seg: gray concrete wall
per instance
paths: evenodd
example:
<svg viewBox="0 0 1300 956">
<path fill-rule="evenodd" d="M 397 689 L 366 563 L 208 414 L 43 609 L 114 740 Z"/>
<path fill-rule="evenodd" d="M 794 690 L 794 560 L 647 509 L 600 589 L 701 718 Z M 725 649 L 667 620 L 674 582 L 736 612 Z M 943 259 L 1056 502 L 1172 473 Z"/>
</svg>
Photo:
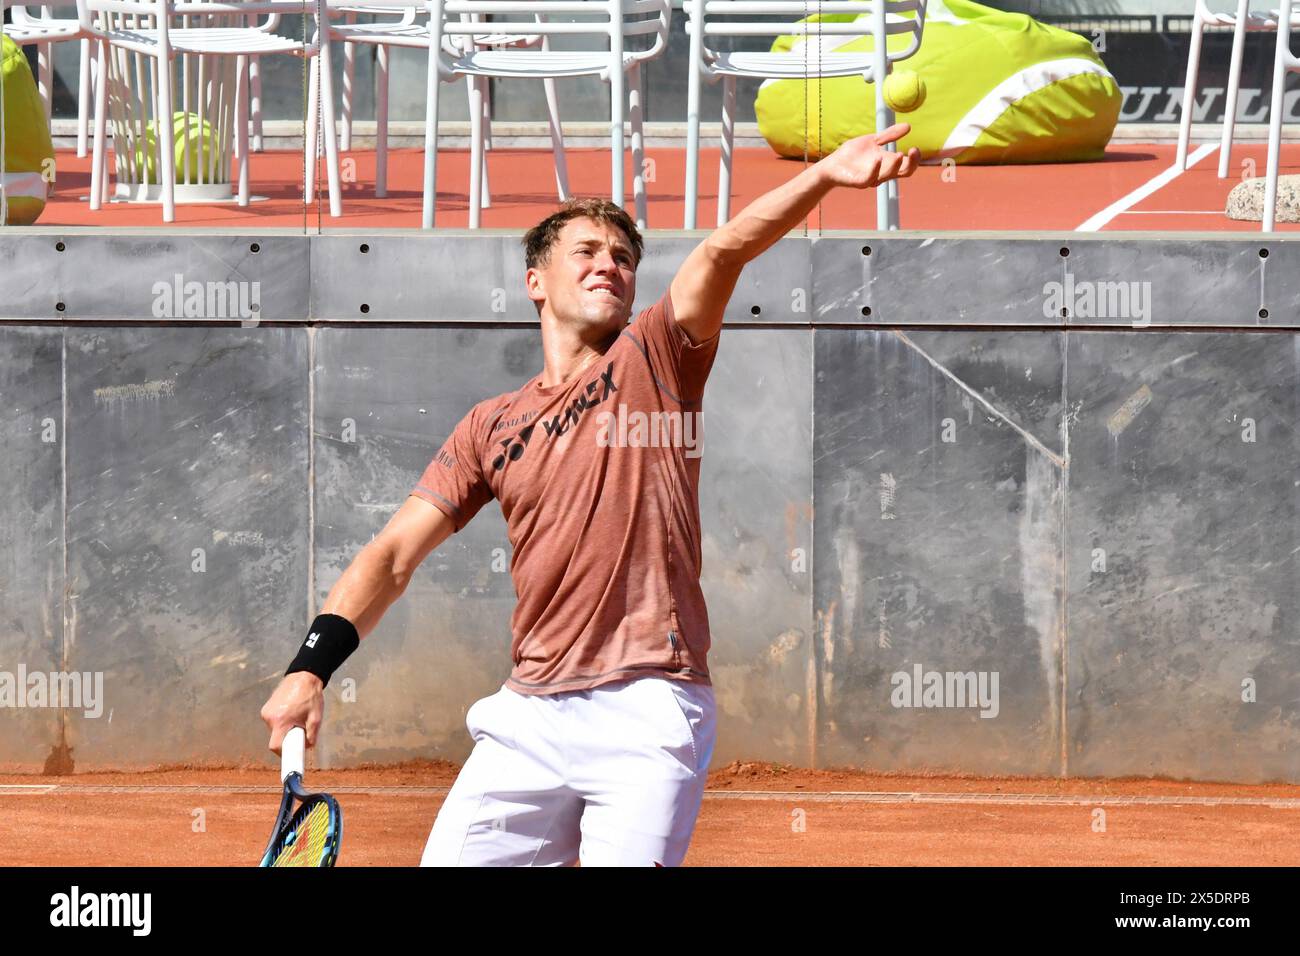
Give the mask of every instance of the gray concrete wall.
<svg viewBox="0 0 1300 956">
<path fill-rule="evenodd" d="M 1297 623 L 1296 503 L 1300 490 L 1300 243 L 1272 238 L 830 234 L 784 240 L 748 268 L 736 292 L 707 394 L 708 436 L 700 496 L 720 727 L 716 765 L 743 758 L 804 765 L 1051 775 L 1147 775 L 1247 781 L 1300 779 L 1300 627 Z M 264 732 L 256 715 L 331 585 L 402 501 L 452 426 L 475 401 L 523 382 L 542 366 L 537 323 L 522 293 L 516 233 L 203 235 L 31 229 L 0 232 L 0 431 L 6 507 L 0 525 L 0 674 L 60 670 L 103 675 L 102 709 L 0 706 L 0 764 L 99 766 L 263 760 Z M 330 685 L 322 758 L 332 764 L 467 756 L 466 708 L 506 677 L 512 601 L 504 523 L 493 505 L 423 565 L 403 598 Z M 638 308 L 653 302 L 701 234 L 653 233 L 639 277 Z M 203 290 L 187 312 L 187 282 Z"/>
</svg>

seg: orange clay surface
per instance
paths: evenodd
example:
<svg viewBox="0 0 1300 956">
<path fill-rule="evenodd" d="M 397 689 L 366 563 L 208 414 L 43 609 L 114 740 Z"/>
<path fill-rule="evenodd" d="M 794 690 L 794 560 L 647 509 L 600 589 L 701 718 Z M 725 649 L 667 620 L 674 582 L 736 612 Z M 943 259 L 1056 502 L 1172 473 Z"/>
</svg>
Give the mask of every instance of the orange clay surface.
<svg viewBox="0 0 1300 956">
<path fill-rule="evenodd" d="M 766 764 L 734 764 L 713 772 L 686 864 L 695 866 L 1194 865 L 1300 865 L 1300 786 L 1193 783 L 1153 780 L 1013 779 L 883 775 L 849 771 L 811 771 Z M 275 770 L 268 767 L 82 773 L 63 777 L 0 772 L 0 865 L 256 866 L 280 799 Z M 417 865 L 429 828 L 458 768 L 438 761 L 395 766 L 307 773 L 310 788 L 335 793 L 345 812 L 345 835 L 339 865 L 361 866 Z M 1104 810 L 1104 832 L 1098 832 L 1098 808 Z"/>
<path fill-rule="evenodd" d="M 923 166 L 901 186 L 901 228 L 929 231 L 1008 230 L 1071 231 L 1165 171 L 1174 163 L 1175 146 L 1115 143 L 1098 162 L 1020 166 Z M 342 189 L 343 217 L 331 219 L 323 196 L 308 207 L 302 201 L 302 154 L 282 149 L 251 156 L 250 194 L 266 198 L 242 209 L 233 203 L 178 205 L 175 227 L 332 229 L 419 228 L 421 219 L 423 149 L 390 151 L 388 198 L 374 199 L 375 151 L 354 149 Z M 1230 178 L 1217 179 L 1218 150 L 1108 222 L 1104 231 L 1213 231 L 1258 232 L 1261 224 L 1230 220 L 1223 214 L 1228 193 L 1244 174 L 1263 175 L 1267 152 L 1265 144 L 1245 144 L 1233 150 Z M 482 226 L 492 228 L 528 228 L 555 209 L 553 161 L 549 150 L 502 148 L 488 154 L 492 206 L 483 212 Z M 58 179 L 38 226 L 101 226 L 119 228 L 163 226 L 160 205 L 112 203 L 93 213 L 88 206 L 90 158 L 77 159 L 73 150 L 57 151 Z M 654 181 L 647 184 L 648 225 L 656 229 L 679 229 L 683 226 L 685 151 L 679 148 L 650 148 L 645 155 L 654 162 Z M 767 147 L 736 149 L 731 214 L 802 171 L 803 161 L 780 158 Z M 875 230 L 875 199 L 871 193 L 834 190 L 798 230 Z M 439 152 L 437 227 L 467 227 L 468 151 L 445 149 Z M 571 190 L 580 197 L 610 195 L 609 150 L 576 148 L 567 151 Z M 698 226 L 709 229 L 716 223 L 719 149 L 708 143 L 702 150 Z M 1283 148 L 1281 174 L 1300 173 L 1300 143 Z M 631 164 L 628 160 L 625 202 L 631 208 Z M 1300 224 L 1277 224 L 1278 232 L 1300 232 Z M 317 190 L 324 190 L 323 164 Z"/>
</svg>

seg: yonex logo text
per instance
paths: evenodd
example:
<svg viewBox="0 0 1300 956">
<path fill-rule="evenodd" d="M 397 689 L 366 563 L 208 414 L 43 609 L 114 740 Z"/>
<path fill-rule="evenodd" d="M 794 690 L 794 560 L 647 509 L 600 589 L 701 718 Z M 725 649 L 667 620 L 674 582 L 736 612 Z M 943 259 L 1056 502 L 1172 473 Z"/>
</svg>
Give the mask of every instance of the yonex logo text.
<svg viewBox="0 0 1300 956">
<path fill-rule="evenodd" d="M 610 362 L 605 371 L 601 373 L 599 382 L 593 381 L 586 386 L 585 393 L 572 400 L 561 416 L 558 414 L 548 421 L 544 419 L 542 423 L 548 437 L 564 434 L 570 427 L 577 424 L 585 410 L 599 404 L 609 398 L 610 394 L 619 390 L 613 380 L 613 362 Z M 600 397 L 595 396 L 599 389 Z"/>
</svg>

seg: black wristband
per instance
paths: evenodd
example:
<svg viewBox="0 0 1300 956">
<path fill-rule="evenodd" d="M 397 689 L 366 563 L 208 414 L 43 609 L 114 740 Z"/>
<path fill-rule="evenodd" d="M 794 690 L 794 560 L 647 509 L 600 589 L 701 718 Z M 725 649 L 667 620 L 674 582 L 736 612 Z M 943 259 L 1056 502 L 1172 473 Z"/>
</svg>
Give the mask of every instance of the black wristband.
<svg viewBox="0 0 1300 956">
<path fill-rule="evenodd" d="M 332 614 L 320 614 L 312 623 L 309 634 L 285 674 L 305 671 L 317 675 L 326 686 L 331 676 L 359 646 L 360 638 L 354 625 L 344 617 Z"/>
</svg>

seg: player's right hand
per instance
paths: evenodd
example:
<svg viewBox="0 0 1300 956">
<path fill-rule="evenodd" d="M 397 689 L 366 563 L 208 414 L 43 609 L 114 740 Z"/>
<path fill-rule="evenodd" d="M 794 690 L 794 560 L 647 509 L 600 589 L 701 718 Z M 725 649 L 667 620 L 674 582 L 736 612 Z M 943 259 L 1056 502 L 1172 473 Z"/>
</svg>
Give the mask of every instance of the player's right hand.
<svg viewBox="0 0 1300 956">
<path fill-rule="evenodd" d="M 286 675 L 261 709 L 260 715 L 270 730 L 269 750 L 279 755 L 285 734 L 294 727 L 304 727 L 306 735 L 306 743 L 309 748 L 315 745 L 317 733 L 323 718 L 324 701 L 322 680 L 314 674 L 303 671 Z"/>
<path fill-rule="evenodd" d="M 905 153 L 887 150 L 883 147 L 904 138 L 912 130 L 908 123 L 898 123 L 878 133 L 867 134 L 848 140 L 814 166 L 831 185 L 858 189 L 873 188 L 895 179 L 909 178 L 920 163 L 920 151 L 914 146 Z"/>
</svg>

